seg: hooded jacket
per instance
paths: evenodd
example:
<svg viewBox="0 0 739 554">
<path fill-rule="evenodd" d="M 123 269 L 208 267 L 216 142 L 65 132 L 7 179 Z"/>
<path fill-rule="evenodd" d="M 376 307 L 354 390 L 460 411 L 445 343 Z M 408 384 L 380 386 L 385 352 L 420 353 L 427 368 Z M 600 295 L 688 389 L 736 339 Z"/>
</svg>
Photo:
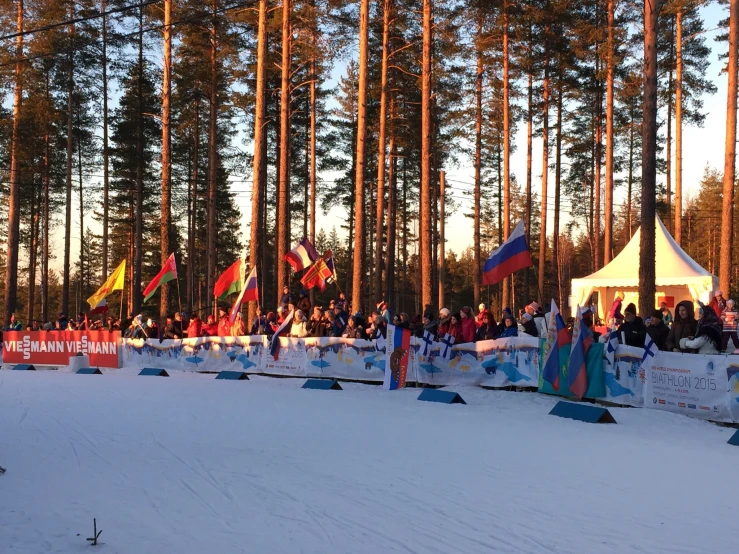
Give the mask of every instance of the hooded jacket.
<svg viewBox="0 0 739 554">
<path fill-rule="evenodd" d="M 667 351 L 673 351 L 677 349 L 685 353 L 691 352 L 690 348 L 682 349 L 680 346 L 681 339 L 690 337 L 695 335 L 697 323 L 694 316 L 694 309 L 692 301 L 682 301 L 676 306 L 674 320 L 669 332 L 666 343 L 666 347 Z M 679 314 L 679 310 L 680 306 L 684 306 L 687 311 L 687 318 L 681 318 Z"/>
<path fill-rule="evenodd" d="M 475 341 L 475 336 L 477 327 L 476 326 L 475 320 L 470 314 L 465 317 L 461 318 L 460 324 L 462 331 L 462 342 L 466 343 L 470 343 Z"/>
</svg>

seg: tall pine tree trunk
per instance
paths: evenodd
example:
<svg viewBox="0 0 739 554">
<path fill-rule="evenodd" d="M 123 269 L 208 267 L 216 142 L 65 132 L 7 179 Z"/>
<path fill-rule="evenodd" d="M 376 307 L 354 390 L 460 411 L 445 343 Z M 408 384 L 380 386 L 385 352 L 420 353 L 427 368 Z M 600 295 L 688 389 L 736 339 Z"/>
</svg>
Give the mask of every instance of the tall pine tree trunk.
<svg viewBox="0 0 739 554">
<path fill-rule="evenodd" d="M 728 71 L 726 126 L 724 175 L 723 176 L 723 196 L 721 228 L 719 280 L 721 289 L 728 298 L 731 293 L 731 261 L 732 257 L 733 217 L 735 170 L 737 110 L 737 77 L 739 46 L 739 0 L 730 0 L 730 17 Z"/>
<path fill-rule="evenodd" d="M 396 289 L 395 284 L 395 270 L 396 226 L 397 208 L 396 204 L 397 158 L 395 151 L 395 132 L 392 123 L 394 116 L 394 103 L 391 99 L 390 106 L 390 123 L 389 154 L 390 158 L 388 170 L 388 212 L 387 235 L 388 239 L 386 251 L 385 274 L 385 284 L 386 298 L 391 306 L 398 306 L 394 298 Z"/>
<path fill-rule="evenodd" d="M 384 0 L 383 15 L 383 42 L 381 76 L 380 115 L 378 139 L 377 205 L 376 214 L 376 228 L 375 232 L 376 240 L 374 276 L 375 297 L 379 301 L 383 299 L 382 256 L 383 235 L 385 204 L 384 206 L 386 154 L 386 129 L 388 94 L 388 67 L 390 24 L 393 5 L 393 0 Z"/>
<path fill-rule="evenodd" d="M 541 222 L 539 246 L 538 281 L 538 295 L 540 298 L 543 293 L 546 262 L 546 237 L 547 215 L 548 189 L 548 165 L 549 143 L 548 133 L 549 99 L 549 26 L 546 26 L 544 38 L 543 36 L 545 53 L 544 68 L 542 118 L 542 153 Z"/>
<path fill-rule="evenodd" d="M 473 232 L 474 236 L 474 266 L 475 270 L 473 273 L 474 303 L 476 307 L 480 302 L 482 261 L 481 256 L 481 177 L 482 155 L 482 102 L 484 69 L 482 41 L 483 35 L 483 17 L 482 2 L 479 3 L 478 10 L 476 40 L 476 87 L 475 100 L 476 104 L 475 113 L 475 164 Z M 441 303 L 439 308 L 444 307 Z"/>
<path fill-rule="evenodd" d="M 255 103 L 254 142 L 253 166 L 252 211 L 250 233 L 250 267 L 254 269 L 259 263 L 261 250 L 265 248 L 264 222 L 262 218 L 264 198 L 263 194 L 266 184 L 263 180 L 266 176 L 265 168 L 267 163 L 263 147 L 266 140 L 266 44 L 268 0 L 259 0 L 259 10 L 257 34 L 257 57 Z M 252 322 L 256 316 L 256 305 L 252 301 L 249 306 L 249 315 L 248 322 Z M 314 100 L 312 91 L 311 102 L 311 133 L 313 133 L 314 121 Z M 263 280 L 265 275 L 264 266 L 261 267 Z M 311 213 L 312 222 L 314 221 L 313 210 L 312 206 Z"/>
<path fill-rule="evenodd" d="M 191 178 L 192 182 L 190 224 L 188 232 L 188 244 L 187 301 L 189 311 L 192 311 L 195 304 L 196 292 L 196 287 L 199 292 L 200 287 L 199 280 L 200 272 L 195 270 L 200 266 L 201 257 L 196 254 L 196 238 L 198 234 L 198 193 L 199 163 L 199 153 L 200 135 L 199 131 L 200 123 L 200 105 L 199 90 L 198 88 L 195 104 L 195 116 L 194 127 L 192 133 L 193 137 L 192 156 L 192 171 Z"/>
<path fill-rule="evenodd" d="M 172 0 L 164 0 L 163 53 L 162 108 L 161 182 L 160 239 L 160 260 L 163 267 L 167 261 L 171 250 L 171 141 L 171 67 L 172 61 L 171 18 Z M 169 283 L 164 283 L 160 289 L 160 316 L 165 317 L 169 310 Z M 178 297 L 177 311 L 182 309 Z"/>
<path fill-rule="evenodd" d="M 555 161 L 555 179 L 554 212 L 553 249 L 553 264 L 556 268 L 555 273 L 557 295 L 560 309 L 562 307 L 563 297 L 562 283 L 560 277 L 561 264 L 559 245 L 560 209 L 562 155 L 562 109 L 563 111 L 562 69 L 560 64 L 560 69 L 558 79 L 557 102 L 557 127 Z"/>
<path fill-rule="evenodd" d="M 606 118 L 606 158 L 605 181 L 605 210 L 604 249 L 603 265 L 610 263 L 612 253 L 613 215 L 613 176 L 614 132 L 613 127 L 614 105 L 614 81 L 615 45 L 614 6 L 615 0 L 607 0 L 608 41 L 607 64 Z"/>
<path fill-rule="evenodd" d="M 37 184 L 34 180 L 31 196 L 30 241 L 28 272 L 28 296 L 26 320 L 28 324 L 31 324 L 33 318 L 35 299 L 37 240 L 37 236 L 39 220 L 39 214 L 37 210 L 36 200 L 37 192 Z"/>
<path fill-rule="evenodd" d="M 11 144 L 11 156 L 10 179 L 8 207 L 8 228 L 6 254 L 5 296 L 5 313 L 4 317 L 5 325 L 9 324 L 11 314 L 16 310 L 19 247 L 20 237 L 20 199 L 19 166 L 19 134 L 20 114 L 22 99 L 22 79 L 23 35 L 19 34 L 16 38 L 16 51 L 15 80 Z M 17 9 L 16 26 L 18 33 L 22 33 L 24 24 L 24 7 L 23 0 L 17 0 Z"/>
<path fill-rule="evenodd" d="M 361 307 L 364 248 L 365 218 L 364 206 L 365 200 L 365 188 L 364 184 L 365 168 L 365 160 L 367 93 L 369 4 L 369 0 L 361 0 L 360 9 L 359 34 L 359 64 L 358 87 L 357 121 L 356 160 L 355 189 L 355 208 L 354 219 L 350 221 L 350 226 L 354 221 L 357 228 L 354 237 L 354 251 L 352 293 L 352 306 L 354 311 Z"/>
<path fill-rule="evenodd" d="M 504 167 L 503 171 L 504 181 L 504 220 L 503 222 L 504 240 L 508 239 L 510 232 L 510 118 L 509 95 L 509 40 L 508 17 L 508 1 L 504 0 L 503 5 L 503 105 L 503 161 Z M 507 277 L 503 282 L 502 302 L 504 306 L 508 306 L 511 302 L 511 293 L 513 277 Z"/>
<path fill-rule="evenodd" d="M 600 245 L 601 223 L 601 185 L 602 163 L 602 82 L 599 77 L 600 68 L 599 45 L 596 43 L 596 76 L 595 80 L 596 92 L 595 121 L 595 169 L 594 192 L 594 206 L 595 210 L 594 219 L 594 256 L 593 260 L 594 270 L 600 269 Z"/>
<path fill-rule="evenodd" d="M 49 288 L 48 284 L 49 276 L 49 224 L 50 208 L 49 204 L 50 184 L 50 132 L 49 130 L 51 115 L 49 111 L 51 107 L 50 94 L 50 76 L 47 70 L 45 77 L 46 111 L 46 126 L 44 136 L 43 186 L 43 217 L 44 227 L 43 231 L 42 254 L 41 297 L 42 306 L 41 315 L 44 323 L 49 321 L 49 315 L 48 296 Z"/>
<path fill-rule="evenodd" d="M 217 33 L 216 20 L 217 0 L 213 0 L 212 11 L 212 19 L 210 29 L 210 79 L 209 102 L 208 165 L 207 228 L 206 234 L 207 250 L 206 289 L 207 299 L 213 292 L 216 269 L 216 243 L 217 231 L 216 222 L 217 160 L 217 117 L 218 113 L 217 96 L 218 81 L 217 66 Z M 216 306 L 214 302 L 211 312 L 215 313 Z"/>
<path fill-rule="evenodd" d="M 73 103 L 74 81 L 74 52 L 70 49 L 68 62 L 67 87 L 67 134 L 66 169 L 66 191 L 65 224 L 64 256 L 63 269 L 62 302 L 62 311 L 67 315 L 69 310 L 70 266 L 71 227 L 73 150 Z M 74 23 L 69 28 L 71 47 L 74 48 Z M 70 20 L 74 20 L 74 0 L 70 4 L 69 16 Z"/>
<path fill-rule="evenodd" d="M 78 140 L 78 149 L 77 147 L 78 161 L 79 203 L 79 214 L 80 218 L 79 225 L 80 236 L 79 249 L 79 274 L 78 278 L 79 290 L 79 294 L 77 308 L 78 313 L 83 312 L 83 287 L 84 265 L 85 260 L 84 255 L 84 209 L 82 159 L 82 146 Z M 81 125 L 78 111 L 77 117 L 78 125 L 81 129 Z"/>
<path fill-rule="evenodd" d="M 283 0 L 282 25 L 281 93 L 280 100 L 280 144 L 278 196 L 277 203 L 278 208 L 277 221 L 277 298 L 279 299 L 284 286 L 289 285 L 289 275 L 286 264 L 281 258 L 289 250 L 289 219 L 290 169 L 290 134 L 291 130 L 290 113 L 290 99 L 291 53 L 292 33 L 291 28 L 292 0 Z"/>
<path fill-rule="evenodd" d="M 103 200 L 103 219 L 102 242 L 102 263 L 101 278 L 103 283 L 108 276 L 108 258 L 109 254 L 108 250 L 109 220 L 109 164 L 108 129 L 108 87 L 107 68 L 108 64 L 107 47 L 107 16 L 103 14 L 102 19 L 102 85 L 103 107 Z M 101 0 L 101 13 L 105 14 L 107 7 L 107 0 Z"/>
<path fill-rule="evenodd" d="M 676 144 L 675 161 L 676 165 L 675 178 L 674 223 L 673 235 L 679 246 L 682 242 L 682 161 L 682 81 L 683 66 L 682 55 L 682 26 L 683 8 L 678 4 L 676 16 L 676 69 L 675 92 L 675 122 Z"/>
<path fill-rule="evenodd" d="M 639 270 L 639 313 L 647 314 L 655 308 L 655 224 L 656 184 L 657 112 L 657 41 L 659 4 L 658 0 L 645 0 L 644 9 L 644 77 L 643 100 L 642 145 L 642 197 Z"/>
<path fill-rule="evenodd" d="M 674 19 L 671 19 L 671 26 L 669 56 L 668 60 L 669 66 L 668 77 L 667 100 L 667 122 L 665 164 L 666 198 L 666 226 L 669 231 L 671 224 L 672 179 L 672 124 L 673 102 L 673 63 L 675 52 L 674 35 Z"/>
<path fill-rule="evenodd" d="M 526 206 L 525 219 L 527 244 L 531 245 L 532 195 L 532 166 L 533 144 L 533 72 L 530 68 L 528 75 L 527 98 L 527 158 L 526 191 Z M 527 268 L 524 274 L 524 290 L 525 294 L 530 295 L 530 282 L 531 270 Z M 480 267 L 478 263 L 475 267 Z"/>
<path fill-rule="evenodd" d="M 139 10 L 138 64 L 137 102 L 138 104 L 136 126 L 136 141 L 137 155 L 135 204 L 136 208 L 135 217 L 134 248 L 134 270 L 131 305 L 135 314 L 140 314 L 142 297 L 141 289 L 143 257 L 143 204 L 144 196 L 143 191 L 144 169 L 143 165 L 144 147 L 144 122 L 143 81 L 144 77 L 143 36 L 143 6 Z"/>
</svg>

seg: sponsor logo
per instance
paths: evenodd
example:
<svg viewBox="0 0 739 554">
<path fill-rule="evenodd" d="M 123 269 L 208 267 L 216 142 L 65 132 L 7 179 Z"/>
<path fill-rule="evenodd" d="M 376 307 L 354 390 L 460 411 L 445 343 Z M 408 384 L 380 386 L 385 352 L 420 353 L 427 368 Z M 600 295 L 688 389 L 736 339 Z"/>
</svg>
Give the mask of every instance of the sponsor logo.
<svg viewBox="0 0 739 554">
<path fill-rule="evenodd" d="M 692 404 L 689 404 L 686 406 L 690 409 L 697 409 L 696 405 Z"/>
<path fill-rule="evenodd" d="M 682 402 L 680 402 L 679 401 L 678 406 L 682 408 L 686 408 L 686 404 Z"/>
<path fill-rule="evenodd" d="M 659 404 L 664 405 L 666 404 L 666 401 L 662 399 L 660 399 L 659 402 Z"/>
<path fill-rule="evenodd" d="M 710 411 L 711 409 L 710 407 L 706 406 L 700 406 L 701 411 L 702 410 L 705 410 Z"/>
<path fill-rule="evenodd" d="M 675 406 L 676 404 L 676 403 L 672 401 L 668 401 L 667 403 L 668 405 Z"/>
<path fill-rule="evenodd" d="M 653 398 L 653 403 L 656 404 L 657 404 L 657 400 L 658 401 L 656 397 Z"/>
</svg>

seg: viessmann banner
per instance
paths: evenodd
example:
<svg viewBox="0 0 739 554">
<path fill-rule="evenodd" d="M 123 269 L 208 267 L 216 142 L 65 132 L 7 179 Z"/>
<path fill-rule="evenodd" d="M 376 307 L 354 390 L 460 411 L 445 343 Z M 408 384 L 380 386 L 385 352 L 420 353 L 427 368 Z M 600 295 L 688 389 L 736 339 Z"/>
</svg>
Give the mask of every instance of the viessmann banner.
<svg viewBox="0 0 739 554">
<path fill-rule="evenodd" d="M 89 356 L 90 364 L 94 366 L 116 368 L 120 367 L 119 358 L 121 335 L 120 331 L 53 331 L 45 332 L 7 331 L 3 334 L 3 349 L 2 358 L 4 364 L 32 364 L 56 366 L 65 366 L 69 364 L 69 358 L 79 352 Z"/>
</svg>

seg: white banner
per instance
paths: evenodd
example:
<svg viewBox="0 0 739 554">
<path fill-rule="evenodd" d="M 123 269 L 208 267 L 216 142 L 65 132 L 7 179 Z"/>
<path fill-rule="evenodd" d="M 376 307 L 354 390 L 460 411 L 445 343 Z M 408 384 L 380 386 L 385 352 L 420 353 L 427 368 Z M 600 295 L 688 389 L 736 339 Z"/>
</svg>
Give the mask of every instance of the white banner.
<svg viewBox="0 0 739 554">
<path fill-rule="evenodd" d="M 645 372 L 644 402 L 647 407 L 675 412 L 694 417 L 729 422 L 733 420 L 730 411 L 729 382 L 727 371 L 730 356 L 722 355 L 701 355 L 670 352 L 658 352 L 654 357 L 652 365 Z"/>
<path fill-rule="evenodd" d="M 604 368 L 606 391 L 606 396 L 601 399 L 617 404 L 639 407 L 644 405 L 643 387 L 645 379 L 645 375 L 641 368 L 641 361 L 643 354 L 643 349 L 629 346 L 618 346 L 615 353 L 614 367 L 608 361 L 604 356 Z"/>
<path fill-rule="evenodd" d="M 279 337 L 280 347 L 278 353 L 277 359 L 270 353 L 269 348 L 263 348 L 260 367 L 261 373 L 288 376 L 306 376 L 306 367 L 308 360 L 305 343 L 305 339 Z"/>
<path fill-rule="evenodd" d="M 308 376 L 321 377 L 329 377 L 377 382 L 383 381 L 385 361 L 383 351 L 378 352 L 374 341 L 340 338 L 305 338 L 304 341 L 307 354 L 306 372 Z"/>
<path fill-rule="evenodd" d="M 532 337 L 520 337 L 485 341 L 456 345 L 452 348 L 451 359 L 445 359 L 441 354 L 444 346 L 436 342 L 429 348 L 428 353 L 424 356 L 425 345 L 421 339 L 414 339 L 413 346 L 417 353 L 417 382 L 429 384 L 446 385 L 479 385 L 495 387 L 513 386 L 538 387 L 539 355 L 539 339 Z"/>
</svg>

